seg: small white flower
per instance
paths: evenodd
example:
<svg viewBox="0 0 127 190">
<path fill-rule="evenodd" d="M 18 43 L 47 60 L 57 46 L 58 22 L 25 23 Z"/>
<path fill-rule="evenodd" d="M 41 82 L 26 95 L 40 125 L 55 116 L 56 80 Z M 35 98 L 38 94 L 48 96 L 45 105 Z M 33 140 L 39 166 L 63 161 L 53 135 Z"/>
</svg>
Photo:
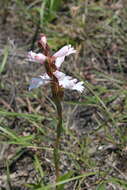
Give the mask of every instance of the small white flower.
<svg viewBox="0 0 127 190">
<path fill-rule="evenodd" d="M 64 73 L 59 71 L 55 71 L 53 74 L 55 75 L 59 82 L 59 85 L 63 87 L 64 88 L 74 90 L 76 90 L 82 93 L 84 89 L 83 82 L 77 82 L 77 79 L 75 79 L 70 76 L 65 75 Z M 49 83 L 50 81 L 51 83 L 51 80 L 49 76 L 46 73 L 42 76 L 37 77 L 39 78 L 32 78 L 32 80 L 30 82 L 29 90 L 40 87 L 41 85 L 45 85 Z"/>
<path fill-rule="evenodd" d="M 55 59 L 55 64 L 57 68 L 58 70 L 63 62 L 64 62 L 65 56 L 67 56 L 71 54 L 76 53 L 76 50 L 72 47 L 70 46 L 72 45 L 67 45 L 63 47 L 54 54 L 53 57 L 55 57 L 56 61 Z M 28 60 L 34 62 L 38 62 L 43 64 L 45 62 L 46 58 L 46 56 L 44 54 L 40 53 L 35 53 L 31 51 L 28 53 Z M 47 43 L 45 36 L 44 37 L 43 35 L 41 40 L 45 42 L 43 43 Z"/>
<path fill-rule="evenodd" d="M 71 54 L 76 53 L 76 49 L 75 51 L 73 47 L 70 46 L 72 45 L 67 45 L 63 47 L 54 54 L 53 56 L 57 58 L 57 57 L 61 57 L 70 55 Z"/>
<path fill-rule="evenodd" d="M 40 53 L 35 53 L 31 51 L 28 53 L 28 60 L 34 62 L 44 63 L 46 59 L 46 56 L 44 54 Z"/>
<path fill-rule="evenodd" d="M 56 76 L 59 82 L 59 85 L 63 87 L 64 88 L 74 90 L 76 90 L 80 92 L 83 92 L 84 89 L 83 82 L 77 82 L 77 79 L 73 79 L 72 77 L 68 76 L 63 73 L 59 71 L 55 71 L 53 74 Z"/>
<path fill-rule="evenodd" d="M 56 59 L 55 64 L 57 68 L 58 70 L 63 62 L 64 62 L 65 56 L 67 56 L 71 54 L 76 53 L 76 50 L 72 47 L 70 46 L 72 45 L 67 45 L 63 47 L 59 50 L 53 55 Z"/>
<path fill-rule="evenodd" d="M 84 84 L 82 81 L 77 83 L 73 86 L 72 90 L 76 90 L 82 93 L 84 89 L 83 83 Z"/>
<path fill-rule="evenodd" d="M 40 87 L 41 85 L 45 85 L 50 82 L 50 78 L 46 73 L 42 76 L 40 76 L 36 78 L 36 77 L 31 79 L 29 87 L 29 90 L 33 90 L 32 89 Z"/>
<path fill-rule="evenodd" d="M 58 80 L 60 86 L 67 89 L 76 90 L 80 92 L 83 92 L 84 89 L 83 82 L 77 82 L 77 79 L 74 79 L 70 76 L 65 75 L 64 73 L 57 70 L 53 73 L 55 75 Z M 65 56 L 67 56 L 71 54 L 76 53 L 76 51 L 71 45 L 67 45 L 63 47 L 54 54 L 53 57 L 55 57 L 55 64 L 57 68 L 58 69 L 59 69 L 65 58 Z M 29 90 L 34 89 L 32 88 L 37 88 L 42 85 L 44 85 L 52 81 L 46 72 L 43 76 L 39 76 L 38 78 L 32 78 L 31 82 L 30 80 L 30 85 Z M 31 51 L 28 54 L 28 59 L 31 61 L 39 62 L 40 63 L 44 63 L 47 57 L 43 54 L 42 53 L 38 53 L 38 54 Z M 45 36 L 42 36 L 42 39 L 41 39 L 43 43 L 47 43 Z"/>
</svg>

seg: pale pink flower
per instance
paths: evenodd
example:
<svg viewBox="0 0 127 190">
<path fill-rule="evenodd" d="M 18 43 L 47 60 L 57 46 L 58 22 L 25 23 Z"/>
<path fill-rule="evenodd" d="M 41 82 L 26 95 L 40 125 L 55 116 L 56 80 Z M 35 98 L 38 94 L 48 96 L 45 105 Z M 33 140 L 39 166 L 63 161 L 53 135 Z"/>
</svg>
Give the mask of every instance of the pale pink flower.
<svg viewBox="0 0 127 190">
<path fill-rule="evenodd" d="M 77 82 L 77 79 L 74 79 L 70 76 L 68 76 L 63 73 L 59 71 L 55 71 L 53 74 L 55 75 L 59 82 L 59 85 L 63 87 L 64 88 L 74 90 L 76 90 L 80 92 L 83 92 L 84 89 L 83 82 Z"/>
<path fill-rule="evenodd" d="M 32 78 L 30 82 L 29 90 L 33 90 L 32 89 L 40 87 L 41 85 L 45 85 L 51 81 L 50 77 L 46 74 L 48 73 L 45 73 L 42 77 L 41 75 L 38 77 Z"/>
<path fill-rule="evenodd" d="M 76 53 L 76 49 L 75 51 L 73 47 L 70 46 L 72 45 L 67 45 L 65 46 L 56 52 L 53 56 L 54 58 L 55 56 L 56 61 L 55 59 L 55 64 L 57 68 L 58 70 L 63 62 L 64 62 L 65 56 L 67 56 L 71 54 Z M 31 61 L 35 62 L 44 63 L 46 59 L 46 56 L 44 54 L 40 53 L 35 53 L 31 51 L 28 53 L 28 60 Z M 41 37 L 45 39 L 41 39 L 45 42 L 46 42 L 45 36 Z"/>
<path fill-rule="evenodd" d="M 78 80 L 73 78 L 70 76 L 68 76 L 62 72 L 61 72 L 57 70 L 53 73 L 58 80 L 60 86 L 67 89 L 76 90 L 80 92 L 83 92 L 84 89 L 83 82 L 77 82 Z M 55 59 L 55 64 L 57 68 L 58 69 L 59 69 L 65 58 L 65 56 L 67 56 L 73 53 L 76 53 L 76 51 L 71 45 L 67 45 L 65 46 L 56 52 L 53 56 Z M 48 75 L 48 74 L 45 73 L 43 76 L 40 76 L 36 78 L 32 78 L 31 82 L 30 80 L 30 85 L 29 90 L 34 89 L 32 88 L 37 88 L 42 85 L 44 85 L 52 81 Z M 40 53 L 37 54 L 31 51 L 31 52 L 28 53 L 28 57 L 30 61 L 36 61 L 42 63 L 44 63 L 46 59 L 46 56 L 44 54 Z M 44 40 L 45 42 L 45 39 L 41 39 Z"/>
<path fill-rule="evenodd" d="M 46 56 L 44 54 L 40 53 L 35 53 L 31 51 L 28 53 L 28 60 L 33 62 L 44 63 L 46 59 Z"/>
<path fill-rule="evenodd" d="M 84 90 L 84 85 L 83 87 L 84 82 L 82 81 L 77 83 L 72 87 L 72 90 L 76 90 L 82 93 Z"/>
<path fill-rule="evenodd" d="M 58 70 L 63 62 L 64 62 L 65 56 L 67 56 L 71 54 L 76 53 L 76 50 L 72 47 L 70 46 L 72 45 L 67 45 L 63 47 L 59 50 L 53 55 L 56 59 L 55 64 L 57 68 Z"/>
<path fill-rule="evenodd" d="M 57 58 L 57 57 L 61 57 L 70 55 L 71 54 L 76 53 L 76 50 L 72 47 L 70 46 L 72 45 L 67 45 L 63 47 L 54 54 L 53 56 Z"/>
<path fill-rule="evenodd" d="M 82 93 L 84 89 L 83 82 L 77 82 L 78 80 L 73 78 L 70 76 L 65 75 L 64 73 L 59 71 L 55 71 L 53 74 L 55 75 L 58 80 L 60 86 L 67 89 L 76 90 Z M 34 89 L 32 88 L 37 88 L 42 85 L 45 85 L 51 82 L 52 81 L 49 76 L 46 73 L 42 76 L 40 76 L 36 78 L 32 78 L 31 82 L 30 80 L 30 85 L 29 90 Z"/>
</svg>

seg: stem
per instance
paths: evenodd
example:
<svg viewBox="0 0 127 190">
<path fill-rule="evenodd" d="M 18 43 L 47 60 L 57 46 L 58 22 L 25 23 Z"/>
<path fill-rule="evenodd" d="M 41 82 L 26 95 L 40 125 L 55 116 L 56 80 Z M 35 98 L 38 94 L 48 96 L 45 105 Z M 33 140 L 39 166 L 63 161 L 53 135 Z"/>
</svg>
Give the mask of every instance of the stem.
<svg viewBox="0 0 127 190">
<path fill-rule="evenodd" d="M 58 97 L 56 101 L 55 99 L 56 109 L 57 107 L 58 120 L 57 129 L 57 133 L 55 142 L 54 147 L 54 159 L 55 169 L 56 181 L 60 180 L 59 179 L 60 173 L 59 162 L 60 164 L 60 155 L 59 151 L 60 147 L 60 140 L 62 129 L 62 107 L 61 102 L 59 98 Z"/>
<path fill-rule="evenodd" d="M 56 105 L 58 117 L 57 132 L 56 138 L 54 146 L 54 150 L 53 155 L 54 159 L 55 169 L 56 182 L 59 181 L 60 173 L 60 167 L 59 169 L 60 161 L 60 155 L 59 151 L 60 147 L 60 140 L 62 129 L 62 107 L 61 102 L 63 97 L 63 93 L 64 93 L 62 88 L 59 85 L 58 79 L 54 75 L 53 73 L 56 69 L 56 65 L 55 67 L 54 60 L 50 58 L 46 60 L 45 65 L 45 66 L 48 76 L 52 79 L 51 86 L 52 95 L 54 100 L 55 105 Z M 56 188 L 57 190 L 57 187 Z"/>
<path fill-rule="evenodd" d="M 57 78 L 54 74 L 54 73 L 57 69 L 55 62 L 56 58 L 52 56 L 50 56 L 50 49 L 47 43 L 45 45 L 45 42 L 41 39 L 44 37 L 46 38 L 44 34 L 41 34 L 41 38 L 38 42 L 38 46 L 42 49 L 42 53 L 44 51 L 45 56 L 47 57 L 45 61 L 45 66 L 46 72 L 50 78 L 51 80 L 51 88 L 52 94 L 54 101 L 55 105 L 56 105 L 58 117 L 57 132 L 56 138 L 54 146 L 54 155 L 53 153 L 54 159 L 55 169 L 56 181 L 58 181 L 60 176 L 60 167 L 59 169 L 60 161 L 60 151 L 59 153 L 60 145 L 60 140 L 62 129 L 62 107 L 61 103 L 63 96 L 64 92 L 62 87 L 60 85 L 59 87 L 59 82 Z M 56 188 L 57 190 L 57 187 Z"/>
</svg>

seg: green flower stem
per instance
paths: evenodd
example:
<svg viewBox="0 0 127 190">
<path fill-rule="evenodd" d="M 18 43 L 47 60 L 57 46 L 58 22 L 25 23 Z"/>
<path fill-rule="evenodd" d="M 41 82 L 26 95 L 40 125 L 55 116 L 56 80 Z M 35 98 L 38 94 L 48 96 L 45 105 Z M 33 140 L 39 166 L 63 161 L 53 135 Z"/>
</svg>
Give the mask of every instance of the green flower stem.
<svg viewBox="0 0 127 190">
<path fill-rule="evenodd" d="M 56 69 L 53 63 L 54 60 L 53 60 L 50 58 L 46 60 L 45 65 L 45 66 L 47 73 L 52 80 L 51 85 L 51 89 L 54 102 L 56 106 L 58 117 L 57 131 L 55 132 L 57 133 L 55 142 L 54 147 L 54 155 L 53 153 L 54 160 L 55 170 L 56 182 L 58 182 L 60 175 L 60 150 L 59 152 L 60 146 L 60 140 L 62 129 L 62 107 L 61 103 L 63 96 L 64 93 L 62 88 L 59 85 L 58 79 L 55 77 L 53 73 Z"/>
<path fill-rule="evenodd" d="M 59 153 L 60 145 L 60 140 L 62 129 L 62 107 L 61 102 L 59 98 L 58 97 L 55 101 L 56 106 L 57 110 L 58 118 L 57 131 L 56 131 L 57 133 L 55 142 L 54 147 L 54 159 L 55 169 L 56 181 L 60 180 L 59 179 L 60 173 L 60 167 L 59 169 L 60 161 L 60 151 Z"/>
</svg>

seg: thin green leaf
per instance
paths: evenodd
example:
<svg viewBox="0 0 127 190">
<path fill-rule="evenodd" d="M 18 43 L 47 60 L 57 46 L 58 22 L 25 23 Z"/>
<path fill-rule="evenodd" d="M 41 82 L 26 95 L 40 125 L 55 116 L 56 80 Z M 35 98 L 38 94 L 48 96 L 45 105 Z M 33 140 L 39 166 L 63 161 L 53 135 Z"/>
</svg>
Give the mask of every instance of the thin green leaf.
<svg viewBox="0 0 127 190">
<path fill-rule="evenodd" d="M 4 50 L 4 55 L 3 60 L 0 66 L 0 73 L 2 73 L 4 69 L 7 62 L 7 60 L 9 52 L 9 48 L 6 46 Z"/>
<path fill-rule="evenodd" d="M 41 162 L 37 156 L 36 154 L 34 157 L 35 161 L 35 163 L 34 161 L 36 171 L 39 172 L 39 173 L 42 179 L 44 177 L 44 173 L 41 166 Z"/>
<path fill-rule="evenodd" d="M 10 112 L 2 109 L 1 111 L 0 109 L 0 115 L 5 116 L 16 117 L 20 117 L 33 120 L 40 120 L 40 121 L 44 119 L 44 117 L 40 115 L 34 114 L 19 113 L 15 112 Z"/>
<path fill-rule="evenodd" d="M 56 183 L 48 185 L 47 187 L 44 188 L 46 189 L 42 188 L 44 189 L 40 188 L 36 189 L 37 190 L 48 190 L 54 187 L 64 184 L 68 183 L 72 181 L 79 180 L 77 179 L 83 178 L 94 175 L 96 175 L 96 172 L 88 172 L 90 173 L 85 173 L 85 174 L 70 178 Z"/>
</svg>

